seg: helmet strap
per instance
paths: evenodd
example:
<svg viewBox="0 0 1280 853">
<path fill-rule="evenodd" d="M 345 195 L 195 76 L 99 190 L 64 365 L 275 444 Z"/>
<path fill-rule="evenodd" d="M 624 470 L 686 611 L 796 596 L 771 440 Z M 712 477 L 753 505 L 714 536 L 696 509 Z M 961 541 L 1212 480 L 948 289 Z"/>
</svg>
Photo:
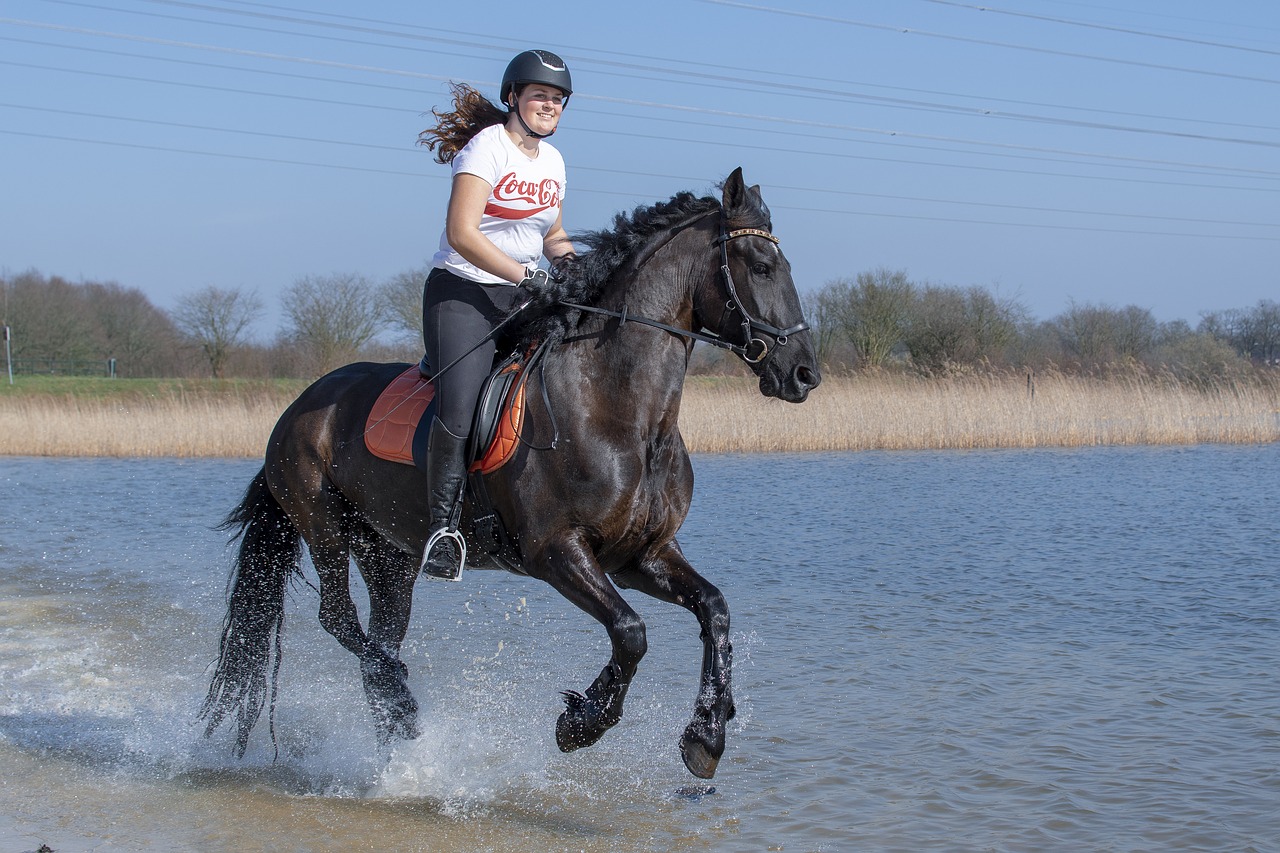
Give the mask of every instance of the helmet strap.
<svg viewBox="0 0 1280 853">
<path fill-rule="evenodd" d="M 532 130 L 522 116 L 518 106 L 512 108 L 519 122 L 529 136 L 536 139 L 543 139 L 549 137 L 555 133 L 553 129 L 550 133 L 544 134 L 540 134 Z"/>
<path fill-rule="evenodd" d="M 532 130 L 524 119 L 520 112 L 519 103 L 519 95 L 514 85 L 510 92 L 510 96 L 515 100 L 515 105 L 507 105 L 509 112 L 513 112 L 526 133 L 531 137 L 535 139 L 543 139 L 552 136 L 555 132 L 554 128 L 550 133 L 544 134 L 540 134 Z M 563 103 L 567 104 L 567 97 Z"/>
</svg>

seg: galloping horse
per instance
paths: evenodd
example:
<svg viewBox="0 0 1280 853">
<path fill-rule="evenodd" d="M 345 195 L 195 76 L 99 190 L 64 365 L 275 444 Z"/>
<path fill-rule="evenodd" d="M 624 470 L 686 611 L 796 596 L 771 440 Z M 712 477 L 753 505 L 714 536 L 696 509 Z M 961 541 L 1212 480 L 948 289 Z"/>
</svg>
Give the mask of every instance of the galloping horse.
<svg viewBox="0 0 1280 853">
<path fill-rule="evenodd" d="M 791 274 L 758 187 L 746 187 L 739 168 L 722 184 L 722 199 L 685 194 L 615 219 L 614 228 L 579 237 L 586 246 L 578 273 L 587 305 L 573 303 L 550 316 L 561 328 L 538 370 L 528 370 L 529 399 L 524 435 L 511 461 L 484 477 L 491 503 L 515 547 L 515 558 L 470 556 L 471 567 L 508 569 L 546 582 L 606 627 L 612 656 L 586 692 L 567 691 L 556 729 L 557 744 L 566 752 L 591 745 L 619 721 L 630 682 L 647 647 L 645 624 L 616 588 L 631 588 L 690 610 L 697 617 L 704 646 L 701 683 L 691 721 L 680 739 L 681 758 L 694 776 L 711 779 L 725 748 L 725 722 L 732 718 L 730 614 L 722 593 L 690 566 L 675 538 L 691 503 L 693 472 L 677 423 L 685 374 L 695 338 L 733 349 L 756 373 L 761 394 L 802 403 L 821 378 Z M 408 365 L 362 363 L 345 366 L 317 380 L 282 414 L 270 438 L 264 466 L 224 525 L 241 536 L 218 663 L 203 710 L 209 735 L 232 713 L 237 717 L 237 754 L 242 754 L 267 697 L 268 673 L 278 673 L 286 585 L 300 571 L 301 541 L 305 541 L 319 578 L 320 624 L 358 659 L 379 741 L 417 736 L 417 704 L 407 685 L 407 668 L 400 658 L 427 529 L 425 476 L 414 467 L 374 457 L 361 438 L 377 395 Z M 352 560 L 366 583 L 370 600 L 367 630 L 361 626 L 348 584 Z M 464 528 L 475 521 L 471 498 L 462 517 Z"/>
</svg>

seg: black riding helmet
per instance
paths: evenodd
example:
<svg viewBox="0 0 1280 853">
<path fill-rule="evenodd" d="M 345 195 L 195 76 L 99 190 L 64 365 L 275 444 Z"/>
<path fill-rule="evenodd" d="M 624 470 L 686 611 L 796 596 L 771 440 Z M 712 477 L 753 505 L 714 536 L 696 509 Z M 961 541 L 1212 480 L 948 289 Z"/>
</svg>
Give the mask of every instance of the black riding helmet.
<svg viewBox="0 0 1280 853">
<path fill-rule="evenodd" d="M 519 85 L 533 83 L 550 85 L 563 91 L 566 104 L 572 93 L 572 83 L 570 74 L 564 61 L 557 55 L 547 50 L 526 50 L 511 60 L 503 76 L 500 91 L 500 95 L 503 106 L 509 107 L 508 97 Z"/>
</svg>

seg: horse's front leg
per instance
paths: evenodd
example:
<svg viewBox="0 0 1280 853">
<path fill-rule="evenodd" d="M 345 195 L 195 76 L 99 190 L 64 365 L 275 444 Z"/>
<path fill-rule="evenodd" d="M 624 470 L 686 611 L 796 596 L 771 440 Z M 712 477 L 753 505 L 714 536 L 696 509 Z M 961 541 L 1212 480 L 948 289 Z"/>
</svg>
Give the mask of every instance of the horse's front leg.
<svg viewBox="0 0 1280 853">
<path fill-rule="evenodd" d="M 570 601 L 604 625 L 611 641 L 612 653 L 610 660 L 585 692 L 567 691 L 563 694 L 568 705 L 557 721 L 556 736 L 558 747 L 565 753 L 592 745 L 621 718 L 625 696 L 640 660 L 647 651 L 646 629 L 643 622 L 616 590 L 580 536 L 572 534 L 549 546 L 542 557 L 529 566 L 531 574 L 549 583 Z"/>
<path fill-rule="evenodd" d="M 690 610 L 699 622 L 704 649 L 700 688 L 693 715 L 680 740 L 681 755 L 689 771 L 699 778 L 713 778 L 725 747 L 725 725 L 736 714 L 731 687 L 732 652 L 729 609 L 721 592 L 692 568 L 674 540 L 654 557 L 639 563 L 636 567 L 614 576 L 617 583 Z"/>
</svg>

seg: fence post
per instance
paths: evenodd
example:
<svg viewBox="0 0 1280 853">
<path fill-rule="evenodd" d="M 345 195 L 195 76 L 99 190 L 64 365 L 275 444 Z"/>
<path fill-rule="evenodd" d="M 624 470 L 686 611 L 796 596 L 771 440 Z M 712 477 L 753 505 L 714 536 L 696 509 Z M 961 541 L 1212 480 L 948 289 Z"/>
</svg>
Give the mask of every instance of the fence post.
<svg viewBox="0 0 1280 853">
<path fill-rule="evenodd" d="M 10 339 L 11 335 L 10 328 L 7 324 L 3 326 L 3 336 L 5 345 L 6 359 L 8 374 L 9 384 L 13 386 L 13 374 Z"/>
</svg>

